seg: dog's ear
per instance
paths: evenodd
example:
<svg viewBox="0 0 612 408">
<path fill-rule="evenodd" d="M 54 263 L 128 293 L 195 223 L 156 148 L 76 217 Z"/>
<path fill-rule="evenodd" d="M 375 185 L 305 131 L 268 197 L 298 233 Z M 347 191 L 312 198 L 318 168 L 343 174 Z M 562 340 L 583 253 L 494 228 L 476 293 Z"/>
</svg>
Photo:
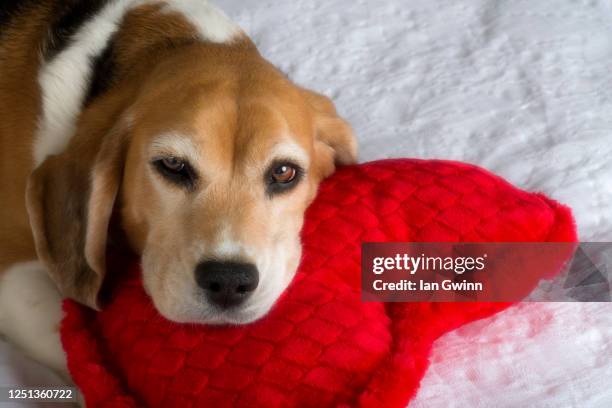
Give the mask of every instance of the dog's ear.
<svg viewBox="0 0 612 408">
<path fill-rule="evenodd" d="M 64 153 L 48 157 L 30 176 L 26 193 L 26 202 L 38 257 L 47 267 L 51 276 L 63 295 L 96 309 L 100 309 L 99 294 L 106 270 L 105 259 L 108 228 L 123 171 L 123 164 L 126 147 L 125 133 L 117 128 L 112 130 L 97 146 L 70 146 Z"/>
<path fill-rule="evenodd" d="M 314 144 L 316 159 L 316 164 L 321 178 L 325 178 L 334 172 L 336 165 L 344 165 L 356 163 L 357 157 L 357 143 L 352 129 L 348 123 L 339 116 L 333 103 L 328 97 L 309 90 L 303 89 L 304 94 L 314 112 L 315 139 Z"/>
</svg>

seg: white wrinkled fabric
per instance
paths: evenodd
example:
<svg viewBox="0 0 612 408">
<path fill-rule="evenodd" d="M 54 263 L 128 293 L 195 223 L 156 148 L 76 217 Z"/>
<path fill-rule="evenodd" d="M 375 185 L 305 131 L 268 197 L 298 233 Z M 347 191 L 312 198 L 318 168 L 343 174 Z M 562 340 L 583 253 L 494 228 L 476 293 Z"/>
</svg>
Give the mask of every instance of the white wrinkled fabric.
<svg viewBox="0 0 612 408">
<path fill-rule="evenodd" d="M 493 1 L 459 0 L 309 0 L 289 1 L 221 0 L 216 2 L 250 34 L 266 57 L 279 66 L 296 82 L 326 93 L 336 101 L 339 111 L 353 124 L 360 141 L 362 161 L 391 157 L 443 158 L 471 162 L 487 168 L 526 190 L 542 192 L 573 207 L 582 241 L 612 241 L 612 1 L 587 0 Z M 418 407 L 612 407 L 612 304 L 539 303 L 518 305 L 492 318 L 471 324 L 441 338 L 434 346 L 432 364 L 412 405 Z M 0 345 L 0 384 L 27 381 L 24 373 L 33 369 L 7 356 L 7 347 Z"/>
</svg>

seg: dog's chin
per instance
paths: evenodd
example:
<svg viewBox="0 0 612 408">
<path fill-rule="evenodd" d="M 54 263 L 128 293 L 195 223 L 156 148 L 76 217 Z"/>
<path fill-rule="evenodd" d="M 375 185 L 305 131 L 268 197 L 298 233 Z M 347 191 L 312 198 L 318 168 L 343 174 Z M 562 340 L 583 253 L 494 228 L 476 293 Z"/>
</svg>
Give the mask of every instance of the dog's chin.
<svg viewBox="0 0 612 408">
<path fill-rule="evenodd" d="M 235 311 L 231 310 L 225 310 L 220 312 L 217 318 L 212 321 L 204 322 L 199 322 L 203 324 L 226 325 L 244 325 L 252 323 L 266 316 L 270 308 L 267 308 L 267 310 L 262 312 L 257 312 L 239 309 Z"/>
<path fill-rule="evenodd" d="M 166 313 L 159 311 L 162 316 L 169 320 L 177 323 L 188 324 L 217 325 L 244 325 L 252 323 L 264 317 L 267 313 L 267 311 L 257 312 L 246 310 L 242 310 L 242 308 L 223 310 L 215 310 L 215 308 L 210 308 L 212 309 L 207 311 L 188 313 Z"/>
<path fill-rule="evenodd" d="M 179 308 L 173 307 L 163 302 L 154 302 L 155 307 L 160 314 L 166 319 L 177 323 L 190 324 L 219 325 L 245 325 L 256 321 L 266 316 L 275 302 L 267 304 L 255 303 L 247 302 L 246 304 L 227 309 L 223 309 L 209 304 L 205 301 L 201 302 L 195 302 L 187 306 L 184 304 Z"/>
</svg>

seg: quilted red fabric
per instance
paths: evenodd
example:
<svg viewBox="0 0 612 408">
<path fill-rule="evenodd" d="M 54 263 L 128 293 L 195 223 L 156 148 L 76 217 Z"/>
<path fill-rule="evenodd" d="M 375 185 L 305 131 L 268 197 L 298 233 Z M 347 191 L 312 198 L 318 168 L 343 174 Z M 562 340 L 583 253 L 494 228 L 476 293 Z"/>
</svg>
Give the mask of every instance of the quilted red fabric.
<svg viewBox="0 0 612 408">
<path fill-rule="evenodd" d="M 115 288 L 110 304 L 100 314 L 67 300 L 61 333 L 71 373 L 90 408 L 109 407 L 404 407 L 415 393 L 426 369 L 433 340 L 460 325 L 492 314 L 509 306 L 505 303 L 365 303 L 360 300 L 360 245 L 362 241 L 435 242 L 573 241 L 577 238 L 570 210 L 541 195 L 522 192 L 497 177 L 471 165 L 441 161 L 389 160 L 342 168 L 322 185 L 317 199 L 308 210 L 303 231 L 304 256 L 297 277 L 269 315 L 251 325 L 235 327 L 180 325 L 165 320 L 157 313 L 140 285 L 137 264 Z"/>
</svg>

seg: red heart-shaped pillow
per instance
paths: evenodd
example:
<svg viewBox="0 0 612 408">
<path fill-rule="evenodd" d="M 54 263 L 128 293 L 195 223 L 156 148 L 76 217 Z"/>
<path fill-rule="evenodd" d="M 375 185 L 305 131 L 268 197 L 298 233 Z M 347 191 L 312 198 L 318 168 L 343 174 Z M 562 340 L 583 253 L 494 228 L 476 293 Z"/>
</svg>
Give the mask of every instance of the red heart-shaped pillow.
<svg viewBox="0 0 612 408">
<path fill-rule="evenodd" d="M 154 407 L 320 407 L 331 406 L 404 407 L 415 392 L 428 364 L 428 355 L 434 340 L 449 330 L 507 307 L 509 303 L 390 303 L 362 302 L 360 288 L 360 244 L 365 241 L 414 242 L 478 242 L 575 241 L 575 228 L 569 210 L 541 195 L 522 192 L 501 179 L 471 165 L 441 161 L 390 160 L 343 168 L 322 184 L 317 198 L 307 212 L 303 233 L 304 258 L 294 282 L 266 317 L 248 326 L 226 327 L 179 325 L 160 317 L 141 287 L 137 267 L 114 289 L 111 303 L 99 314 L 68 300 L 65 305 L 66 316 L 61 331 L 71 373 L 90 408 L 147 406 Z M 541 271 L 544 276 L 557 271 Z"/>
</svg>

